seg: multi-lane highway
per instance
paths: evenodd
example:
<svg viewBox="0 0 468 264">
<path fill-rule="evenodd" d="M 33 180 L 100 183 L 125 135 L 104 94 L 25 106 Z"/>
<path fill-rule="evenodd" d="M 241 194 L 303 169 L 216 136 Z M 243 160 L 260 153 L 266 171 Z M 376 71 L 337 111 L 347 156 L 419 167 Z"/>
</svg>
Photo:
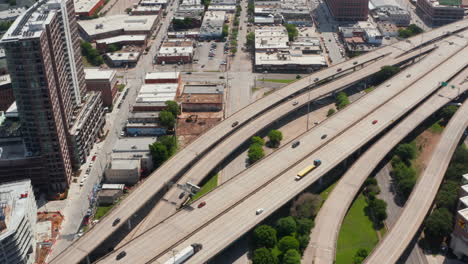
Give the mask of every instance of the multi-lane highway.
<svg viewBox="0 0 468 264">
<path fill-rule="evenodd" d="M 448 79 L 453 72 L 446 70 L 448 66 L 455 69 L 465 66 L 465 62 L 459 58 L 451 58 L 445 62 L 450 56 L 455 54 L 466 45 L 464 39 L 454 39 L 454 45 L 447 45 L 444 49 L 430 55 L 424 62 L 432 62 L 434 66 L 443 63 L 441 72 L 431 71 L 427 64 L 418 64 L 417 67 L 397 76 L 397 79 L 385 84 L 385 89 L 378 89 L 303 135 L 298 139 L 303 143 L 296 149 L 287 146 L 282 148 L 248 170 L 222 185 L 204 197 L 205 207 L 188 211 L 183 210 L 148 231 L 100 261 L 104 263 L 111 263 L 119 252 L 126 251 L 126 260 L 133 263 L 144 263 L 155 260 L 162 261 L 170 257 L 168 253 L 175 247 L 178 251 L 191 243 L 202 243 L 204 249 L 195 255 L 192 262 L 197 263 L 204 262 L 222 249 L 313 182 L 357 149 L 430 93 L 438 86 L 433 78 Z M 294 181 L 294 175 L 318 156 L 324 162 L 315 172 L 298 182 Z M 258 216 L 254 215 L 257 207 L 265 208 L 265 212 Z M 380 120 L 376 126 L 372 124 L 374 117 Z M 159 238 L 158 243 L 151 243 L 155 238 Z M 413 88 L 405 90 L 409 85 Z M 144 257 L 140 252 L 145 252 Z M 314 155 L 308 156 L 314 151 Z"/>
<path fill-rule="evenodd" d="M 415 37 L 411 42 L 399 42 L 392 46 L 384 47 L 375 51 L 313 74 L 288 86 L 276 93 L 270 95 L 244 108 L 205 133 L 167 162 L 159 169 L 144 183 L 133 192 L 106 217 L 79 240 L 70 246 L 67 250 L 56 257 L 50 263 L 76 262 L 82 259 L 101 243 L 148 201 L 151 197 L 165 186 L 160 179 L 165 179 L 165 183 L 176 178 L 200 156 L 204 154 L 213 146 L 218 143 L 235 130 L 232 126 L 233 122 L 239 122 L 238 128 L 249 121 L 254 117 L 275 105 L 289 96 L 303 89 L 313 82 L 315 78 L 322 80 L 336 74 L 339 68 L 344 72 L 363 63 L 376 58 L 387 55 L 392 52 L 397 52 L 401 53 L 412 48 L 413 46 L 412 42 L 417 43 L 419 39 Z M 439 37 L 449 31 L 456 31 L 466 28 L 468 21 L 460 21 L 460 22 L 429 32 L 423 37 L 425 42 Z M 112 226 L 112 222 L 117 218 L 121 218 L 121 222 L 115 226 Z M 358 62 L 355 66 L 354 62 Z"/>
<path fill-rule="evenodd" d="M 341 223 L 345 216 L 347 211 L 355 197 L 360 190 L 361 186 L 377 165 L 391 150 L 397 144 L 408 134 L 433 113 L 456 97 L 468 89 L 468 84 L 461 86 L 458 84 L 468 76 L 468 70 L 466 69 L 448 84 L 449 85 L 434 95 L 389 132 L 362 155 L 340 180 L 322 207 L 315 220 L 316 224 L 311 234 L 311 238 L 308 247 L 304 253 L 303 258 L 304 263 L 329 264 L 334 263 L 336 251 L 336 245 Z M 451 85 L 459 86 L 460 90 L 451 88 Z"/>
<path fill-rule="evenodd" d="M 404 251 L 412 239 L 423 222 L 425 217 L 429 211 L 442 181 L 452 156 L 468 124 L 468 104 L 466 101 L 456 113 L 445 128 L 441 138 L 433 152 L 429 163 L 420 177 L 401 214 L 394 226 L 390 231 L 378 245 L 364 263 L 371 263 L 390 264 L 395 263 Z M 468 85 L 465 81 L 464 88 Z M 467 78 L 466 73 L 463 80 Z"/>
<path fill-rule="evenodd" d="M 204 178 L 204 177 L 233 152 L 239 146 L 239 142 L 244 142 L 267 126 L 271 124 L 272 120 L 277 120 L 296 110 L 308 102 L 321 98 L 346 87 L 379 71 L 382 66 L 389 65 L 394 65 L 408 60 L 418 55 L 420 51 L 415 51 L 389 61 L 385 60 L 380 60 L 373 63 L 371 67 L 358 70 L 353 74 L 344 76 L 317 88 L 306 94 L 301 95 L 283 103 L 272 109 L 241 128 L 233 135 L 230 136 L 217 145 L 207 154 L 200 159 L 178 182 L 178 184 L 185 184 L 187 181 L 198 185 Z M 119 245 L 123 245 L 134 237 L 139 235 L 175 212 L 185 199 L 179 199 L 181 190 L 176 187 L 172 187 L 164 197 L 163 201 L 159 202 L 151 212 Z M 427 51 L 433 49 L 432 45 L 421 49 Z M 297 105 L 292 103 L 297 101 Z"/>
</svg>

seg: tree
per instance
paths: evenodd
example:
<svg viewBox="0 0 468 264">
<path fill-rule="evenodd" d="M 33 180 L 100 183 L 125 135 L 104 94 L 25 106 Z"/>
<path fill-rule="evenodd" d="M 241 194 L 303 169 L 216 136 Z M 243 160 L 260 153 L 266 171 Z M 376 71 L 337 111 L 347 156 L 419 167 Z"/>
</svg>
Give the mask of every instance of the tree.
<svg viewBox="0 0 468 264">
<path fill-rule="evenodd" d="M 395 154 L 399 156 L 405 163 L 409 164 L 410 160 L 414 159 L 416 156 L 417 152 L 415 144 L 408 143 L 406 144 L 399 144 L 395 150 Z"/>
<path fill-rule="evenodd" d="M 385 81 L 390 78 L 396 74 L 400 71 L 400 68 L 396 66 L 383 66 L 380 71 L 375 74 L 373 78 L 374 82 L 377 84 L 379 84 Z"/>
<path fill-rule="evenodd" d="M 433 239 L 441 239 L 448 236 L 451 232 L 452 228 L 452 214 L 445 208 L 438 208 L 433 211 L 430 216 L 426 219 L 425 223 L 425 227 L 424 231 L 425 235 Z"/>
<path fill-rule="evenodd" d="M 314 222 L 312 219 L 304 218 L 298 218 L 297 220 L 296 218 L 297 229 L 297 233 L 309 236 L 310 231 L 314 226 Z"/>
<path fill-rule="evenodd" d="M 246 39 L 246 43 L 247 47 L 253 49 L 255 45 L 255 33 L 253 32 L 251 32 L 247 34 Z"/>
<path fill-rule="evenodd" d="M 416 178 L 414 177 L 410 178 L 406 178 L 397 183 L 397 186 L 398 192 L 403 200 L 406 201 L 409 197 L 416 183 Z"/>
<path fill-rule="evenodd" d="M 380 199 L 375 199 L 370 201 L 369 202 L 366 211 L 370 219 L 376 224 L 381 224 L 387 217 L 386 209 L 388 204 L 384 201 Z"/>
<path fill-rule="evenodd" d="M 280 142 L 283 138 L 283 137 L 282 133 L 278 130 L 274 130 L 274 129 L 270 131 L 267 136 L 268 136 L 270 143 L 273 147 L 278 147 L 280 143 Z"/>
<path fill-rule="evenodd" d="M 0 32 L 3 32 L 7 31 L 13 22 L 14 21 L 1 21 L 0 24 Z"/>
<path fill-rule="evenodd" d="M 89 51 L 93 49 L 92 46 L 89 42 L 83 41 L 82 41 L 80 45 L 81 45 L 81 51 L 83 56 L 87 56 L 89 53 Z"/>
<path fill-rule="evenodd" d="M 285 264 L 300 264 L 301 262 L 301 256 L 298 251 L 293 249 L 288 249 L 290 250 L 286 251 L 283 257 L 282 263 Z"/>
<path fill-rule="evenodd" d="M 291 24 L 287 24 L 283 25 L 285 26 L 288 33 L 288 35 L 289 41 L 293 41 L 298 35 L 298 31 L 295 25 Z"/>
<path fill-rule="evenodd" d="M 338 110 L 340 110 L 344 108 L 348 105 L 350 104 L 349 98 L 345 92 L 339 92 L 336 97 L 336 105 Z"/>
<path fill-rule="evenodd" d="M 154 144 L 149 145 L 149 149 L 152 156 L 153 161 L 155 168 L 157 168 L 165 162 L 169 157 L 169 155 L 167 149 L 163 144 L 159 142 L 152 143 Z"/>
<path fill-rule="evenodd" d="M 166 108 L 164 109 L 172 113 L 174 117 L 176 117 L 181 114 L 181 110 L 179 105 L 175 101 L 171 100 L 169 100 L 165 102 Z"/>
<path fill-rule="evenodd" d="M 364 181 L 364 186 L 366 187 L 372 185 L 376 185 L 378 184 L 376 179 L 372 177 L 373 178 L 367 178 L 365 182 Z"/>
<path fill-rule="evenodd" d="M 354 256 L 353 260 L 353 264 L 359 264 L 363 263 L 364 259 L 368 256 L 368 253 L 366 249 L 362 248 L 360 248 L 356 253 Z"/>
<path fill-rule="evenodd" d="M 297 231 L 297 227 L 296 222 L 292 216 L 287 216 L 289 217 L 280 218 L 276 223 L 276 228 L 279 237 L 283 237 L 286 236 L 291 235 Z"/>
<path fill-rule="evenodd" d="M 334 108 L 330 108 L 327 113 L 327 117 L 329 117 L 333 115 L 336 111 Z"/>
<path fill-rule="evenodd" d="M 299 242 L 295 237 L 291 236 L 286 236 L 282 238 L 281 238 L 278 243 L 278 249 L 279 247 L 280 251 L 285 252 L 289 250 L 290 249 L 299 250 Z"/>
<path fill-rule="evenodd" d="M 274 264 L 278 262 L 278 261 L 267 248 L 261 247 L 263 248 L 259 248 L 254 251 L 253 254 L 252 260 L 253 264 Z"/>
<path fill-rule="evenodd" d="M 458 183 L 454 181 L 446 181 L 441 187 L 438 193 L 437 194 L 435 202 L 438 208 L 446 208 L 451 211 L 455 209 L 458 199 Z"/>
<path fill-rule="evenodd" d="M 177 151 L 177 140 L 175 136 L 170 136 L 166 135 L 158 138 L 158 141 L 163 144 L 166 148 L 168 152 L 168 155 L 171 156 Z"/>
<path fill-rule="evenodd" d="M 165 127 L 169 129 L 170 129 L 174 128 L 175 124 L 176 121 L 174 116 L 170 111 L 164 110 L 160 112 L 159 117 L 161 124 Z"/>
<path fill-rule="evenodd" d="M 298 235 L 297 238 L 299 242 L 300 252 L 302 253 L 307 247 L 309 243 L 310 239 L 310 234 L 306 234 L 302 235 Z"/>
<path fill-rule="evenodd" d="M 128 15 L 132 10 L 132 8 L 126 8 L 125 11 Z"/>
<path fill-rule="evenodd" d="M 315 217 L 321 205 L 323 200 L 321 196 L 310 193 L 305 193 L 301 195 L 293 202 L 293 203 L 290 209 L 290 214 L 295 217 L 298 218 L 311 218 Z"/>
<path fill-rule="evenodd" d="M 222 37 L 227 37 L 229 32 L 229 27 L 226 23 L 225 25 L 223 25 L 222 33 Z"/>
<path fill-rule="evenodd" d="M 454 105 L 448 105 L 450 106 L 445 106 L 441 111 L 441 117 L 445 120 L 443 121 L 448 122 L 450 119 L 455 113 L 458 109 L 458 107 Z"/>
<path fill-rule="evenodd" d="M 265 143 L 264 139 L 258 136 L 253 136 L 251 139 L 252 144 L 258 144 L 262 146 L 266 145 L 265 144 Z"/>
<path fill-rule="evenodd" d="M 250 164 L 252 164 L 264 157 L 264 151 L 262 146 L 258 144 L 253 144 L 249 147 L 248 154 L 248 160 Z"/>
<path fill-rule="evenodd" d="M 118 45 L 114 44 L 111 44 L 107 46 L 107 52 L 112 52 L 110 53 L 115 52 L 121 49 L 120 48 Z"/>
<path fill-rule="evenodd" d="M 268 225 L 261 225 L 256 228 L 255 228 L 253 233 L 253 237 L 256 247 L 261 247 L 272 248 L 276 245 L 277 241 L 277 233 L 275 229 Z"/>
</svg>

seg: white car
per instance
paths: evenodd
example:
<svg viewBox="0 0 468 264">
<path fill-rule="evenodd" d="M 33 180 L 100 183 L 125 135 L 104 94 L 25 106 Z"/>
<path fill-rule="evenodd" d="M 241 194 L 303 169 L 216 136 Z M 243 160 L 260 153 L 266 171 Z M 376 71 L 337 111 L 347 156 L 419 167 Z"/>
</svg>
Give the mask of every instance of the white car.
<svg viewBox="0 0 468 264">
<path fill-rule="evenodd" d="M 264 208 L 260 208 L 256 210 L 256 215 L 258 215 L 264 212 Z"/>
<path fill-rule="evenodd" d="M 120 134 L 120 136 L 123 136 L 121 137 L 125 136 L 125 132 L 123 130 Z"/>
<path fill-rule="evenodd" d="M 80 182 L 80 187 L 82 187 L 84 185 L 85 179 L 82 179 Z"/>
</svg>

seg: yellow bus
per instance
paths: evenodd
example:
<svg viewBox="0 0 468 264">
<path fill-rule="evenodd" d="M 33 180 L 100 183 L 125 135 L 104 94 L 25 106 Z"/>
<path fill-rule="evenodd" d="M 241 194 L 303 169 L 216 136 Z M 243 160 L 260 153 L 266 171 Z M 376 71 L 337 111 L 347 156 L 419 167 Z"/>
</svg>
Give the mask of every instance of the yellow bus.
<svg viewBox="0 0 468 264">
<path fill-rule="evenodd" d="M 299 180 L 310 172 L 314 169 L 315 169 L 316 166 L 315 165 L 311 165 L 309 166 L 308 166 L 299 172 L 296 177 L 296 180 Z"/>
<path fill-rule="evenodd" d="M 319 160 L 314 160 L 314 164 L 312 165 L 310 165 L 300 171 L 297 175 L 295 179 L 298 180 L 305 176 L 317 167 L 321 165 L 321 161 Z"/>
</svg>

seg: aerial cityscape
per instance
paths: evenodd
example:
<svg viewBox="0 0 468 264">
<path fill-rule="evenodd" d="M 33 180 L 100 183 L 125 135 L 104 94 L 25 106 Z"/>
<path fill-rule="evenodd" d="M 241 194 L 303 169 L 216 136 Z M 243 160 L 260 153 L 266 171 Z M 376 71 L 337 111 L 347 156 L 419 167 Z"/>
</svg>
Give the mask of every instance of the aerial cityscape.
<svg viewBox="0 0 468 264">
<path fill-rule="evenodd" d="M 468 0 L 4 0 L 0 5 L 0 263 L 11 264 L 117 263 L 208 264 L 459 264 L 468 262 Z"/>
</svg>

